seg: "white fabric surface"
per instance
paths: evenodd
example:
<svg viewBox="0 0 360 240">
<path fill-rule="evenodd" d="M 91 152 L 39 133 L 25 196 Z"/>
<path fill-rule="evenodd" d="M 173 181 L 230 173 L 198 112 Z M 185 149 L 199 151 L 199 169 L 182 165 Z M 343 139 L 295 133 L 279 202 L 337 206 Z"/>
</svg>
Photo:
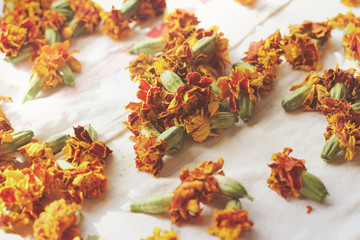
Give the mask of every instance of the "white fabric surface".
<svg viewBox="0 0 360 240">
<path fill-rule="evenodd" d="M 0 96 L 11 96 L 15 100 L 1 105 L 16 130 L 32 129 L 40 141 L 60 133 L 73 134 L 72 127 L 80 124 L 91 123 L 98 133 L 99 139 L 105 141 L 114 152 L 109 158 L 106 170 L 109 179 L 108 186 L 102 198 L 85 200 L 81 229 L 84 239 L 91 233 L 110 240 L 125 239 L 139 239 L 152 235 L 153 228 L 157 226 L 167 230 L 172 228 L 169 214 L 155 215 L 128 212 L 129 202 L 142 199 L 153 194 L 171 192 L 181 183 L 177 176 L 186 165 L 192 170 L 200 161 L 208 160 L 216 161 L 220 155 L 226 160 L 223 169 L 227 176 L 239 180 L 255 199 L 252 203 L 246 199 L 241 201 L 254 225 L 250 230 L 241 235 L 240 239 L 258 240 L 305 239 L 360 239 L 360 195 L 359 154 L 350 162 L 345 162 L 342 154 L 334 163 L 328 164 L 320 160 L 320 152 L 324 143 L 323 134 L 328 123 L 320 112 L 284 112 L 280 105 L 282 98 L 288 94 L 290 85 L 301 82 L 307 72 L 293 71 L 288 63 L 284 62 L 277 68 L 277 78 L 269 95 L 261 99 L 250 124 L 240 124 L 224 131 L 218 139 L 211 138 L 200 144 L 187 137 L 180 154 L 167 158 L 159 179 L 135 169 L 133 144 L 128 138 L 130 134 L 122 123 L 129 115 L 123 108 L 131 101 L 136 101 L 137 83 L 131 82 L 128 72 L 124 69 L 134 57 L 125 52 L 132 44 L 144 38 L 153 27 L 160 27 L 162 17 L 137 26 L 128 39 L 118 42 L 113 41 L 98 30 L 95 34 L 80 37 L 71 41 L 71 49 L 81 49 L 80 53 L 75 55 L 83 64 L 83 71 L 75 76 L 76 83 L 74 87 L 60 86 L 40 94 L 35 100 L 20 104 L 31 73 L 31 63 L 26 62 L 13 65 L 0 60 Z M 168 6 L 172 8 L 184 8 L 195 12 L 201 22 L 201 26 L 206 28 L 216 24 L 230 41 L 232 62 L 238 61 L 247 49 L 249 42 L 265 38 L 280 27 L 282 35 L 287 33 L 288 24 L 301 24 L 304 20 L 324 21 L 340 12 L 345 13 L 350 9 L 340 4 L 340 0 L 259 0 L 254 6 L 246 7 L 232 0 L 186 0 L 182 1 L 168 0 Z M 284 147 L 292 147 L 294 151 L 291 156 L 305 160 L 308 171 L 319 177 L 327 187 L 330 194 L 323 204 L 303 198 L 291 198 L 287 201 L 268 187 L 266 181 L 270 174 L 269 165 L 271 154 L 282 151 Z M 180 239 L 217 239 L 204 231 L 212 225 L 212 213 L 215 208 L 224 208 L 227 198 L 216 196 L 210 204 L 204 207 L 201 222 L 191 222 L 172 227 L 179 233 Z M 338 62 L 341 68 L 357 67 L 344 58 L 341 42 L 341 30 L 333 30 L 333 37 L 325 44 L 322 57 L 323 69 L 333 68 Z M 110 0 L 98 0 L 99 4 L 109 11 L 112 5 L 119 7 L 122 1 Z M 0 239 L 16 239 L 18 237 L 1 233 Z M 306 205 L 312 205 L 313 211 L 307 215 Z M 359 13 L 360 8 L 353 8 L 354 13 Z M 28 233 L 24 228 L 23 235 Z"/>
</svg>

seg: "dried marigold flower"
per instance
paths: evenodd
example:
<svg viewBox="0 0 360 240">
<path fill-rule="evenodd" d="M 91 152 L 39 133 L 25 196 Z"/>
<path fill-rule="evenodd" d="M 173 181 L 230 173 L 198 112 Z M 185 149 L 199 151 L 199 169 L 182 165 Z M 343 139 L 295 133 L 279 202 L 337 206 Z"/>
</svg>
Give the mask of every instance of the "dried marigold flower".
<svg viewBox="0 0 360 240">
<path fill-rule="evenodd" d="M 244 5 L 248 5 L 256 3 L 258 0 L 234 0 Z"/>
<path fill-rule="evenodd" d="M 242 59 L 244 61 L 254 66 L 262 68 L 273 67 L 281 63 L 280 57 L 282 53 L 280 42 L 282 38 L 279 29 L 272 34 L 264 40 L 261 39 L 259 42 L 254 42 L 250 43 L 248 51 L 244 54 L 248 55 Z"/>
<path fill-rule="evenodd" d="M 315 39 L 319 41 L 319 45 L 317 46 L 322 46 L 331 36 L 332 27 L 330 23 L 328 22 L 317 22 L 305 21 L 300 25 L 291 25 L 288 27 L 290 32 L 290 35 L 297 34 L 304 35 L 310 37 L 311 39 Z"/>
<path fill-rule="evenodd" d="M 143 80 L 147 81 L 147 80 L 149 77 L 149 72 L 147 71 L 153 62 L 153 58 L 152 55 L 150 55 L 140 54 L 136 59 L 130 62 L 128 67 L 124 68 L 126 69 L 130 72 L 131 76 L 130 76 L 132 81 L 133 79 L 134 81 L 139 80 Z"/>
<path fill-rule="evenodd" d="M 335 28 L 345 28 L 351 20 L 355 18 L 355 15 L 350 11 L 345 14 L 345 15 L 341 13 L 334 17 L 329 20 L 330 21 L 330 25 Z"/>
<path fill-rule="evenodd" d="M 356 152 L 356 146 L 360 140 L 360 112 L 353 110 L 351 104 L 343 99 L 339 100 L 327 98 L 322 101 L 322 111 L 325 116 L 329 124 L 325 134 L 325 138 L 327 141 L 322 152 L 322 158 L 327 161 L 330 161 L 334 159 L 336 155 L 340 150 L 342 148 L 346 149 L 345 160 L 352 160 Z"/>
<path fill-rule="evenodd" d="M 320 179 L 306 171 L 305 162 L 304 160 L 294 158 L 288 156 L 292 152 L 291 148 L 285 147 L 282 153 L 276 153 L 272 155 L 271 160 L 275 162 L 268 165 L 271 169 L 271 174 L 267 181 L 269 185 L 270 189 L 274 190 L 284 198 L 287 199 L 288 195 L 293 195 L 298 198 L 301 195 L 314 200 L 321 201 L 328 195 L 326 188 Z"/>
<path fill-rule="evenodd" d="M 152 18 L 159 15 L 163 13 L 166 6 L 166 1 L 164 0 L 140 0 L 140 5 L 134 15 L 135 20 L 136 19 L 139 19 L 139 21 L 144 21 L 148 19 Z"/>
<path fill-rule="evenodd" d="M 13 128 L 9 120 L 6 115 L 0 107 L 0 131 L 8 132 L 9 131 L 13 131 Z M 2 98 L 4 98 L 3 96 Z"/>
<path fill-rule="evenodd" d="M 105 158 L 113 152 L 106 146 L 104 142 L 98 141 L 93 140 L 90 135 L 89 131 L 88 131 L 82 126 L 73 127 L 75 135 L 66 141 L 66 145 L 63 149 L 64 155 L 65 160 L 69 162 L 75 166 L 77 166 L 84 162 L 95 163 L 99 162 L 103 167 L 105 164 Z"/>
<path fill-rule="evenodd" d="M 356 6 L 356 5 L 360 4 L 360 1 L 358 0 L 341 0 L 341 3 L 345 5 L 345 6 L 352 7 Z"/>
<path fill-rule="evenodd" d="M 81 206 L 74 203 L 70 204 L 66 204 L 64 199 L 61 199 L 53 202 L 46 206 L 44 212 L 41 213 L 39 217 L 34 223 L 33 228 L 35 237 L 40 240 L 50 240 L 73 239 L 77 239 L 75 238 L 77 234 L 77 237 L 81 238 L 79 231 L 74 230 L 73 228 L 78 229 L 79 213 L 78 213 L 81 208 Z M 72 232 L 72 238 L 64 238 L 69 235 L 68 231 Z M 74 236 L 73 232 L 74 233 L 78 233 Z"/>
<path fill-rule="evenodd" d="M 194 170 L 190 171 L 186 168 L 181 171 L 180 178 L 182 182 L 175 190 L 172 202 L 170 204 L 169 209 L 171 212 L 171 218 L 174 223 L 178 224 L 182 221 L 187 221 L 193 219 L 198 219 L 201 212 L 200 203 L 207 204 L 212 198 L 214 194 L 219 191 L 216 179 L 211 175 L 217 172 L 221 169 L 224 162 L 220 157 L 217 163 L 210 161 L 203 162 L 198 165 Z"/>
<path fill-rule="evenodd" d="M 1 29 L 0 42 L 0 50 L 7 56 L 15 57 L 16 56 L 20 54 L 20 51 L 22 47 L 27 40 L 27 29 L 23 27 L 11 24 L 2 23 Z"/>
<path fill-rule="evenodd" d="M 117 41 L 126 38 L 130 35 L 131 31 L 130 27 L 129 26 L 129 20 L 123 18 L 121 10 L 116 10 L 114 6 L 113 5 L 111 12 L 109 12 L 101 13 L 100 15 L 104 22 L 101 27 L 101 31 L 106 35 L 110 36 L 112 40 Z"/>
<path fill-rule="evenodd" d="M 179 240 L 178 235 L 174 230 L 164 230 L 162 234 L 161 231 L 161 229 L 159 227 L 155 227 L 153 231 L 153 236 L 152 236 L 145 238 L 140 239 L 143 240 Z"/>
<path fill-rule="evenodd" d="M 282 42 L 282 48 L 284 52 L 284 55 L 287 61 L 291 64 L 293 69 L 298 70 L 319 70 L 322 66 L 320 62 L 320 52 L 317 45 L 310 37 L 302 35 L 296 34 L 291 35 L 284 35 Z"/>
<path fill-rule="evenodd" d="M 44 29 L 45 30 L 47 28 L 51 28 L 56 31 L 60 30 L 63 27 L 66 20 L 66 17 L 64 16 L 60 13 L 55 10 L 46 10 L 45 12 L 44 10 L 41 20 L 41 25 Z"/>
<path fill-rule="evenodd" d="M 237 239 L 240 234 L 248 229 L 253 226 L 253 222 L 248 218 L 248 210 L 239 209 L 228 204 L 225 210 L 221 210 L 215 209 L 213 216 L 213 226 L 208 229 L 207 228 L 207 232 L 212 235 L 219 237 L 219 239 L 224 240 L 233 240 Z"/>
</svg>

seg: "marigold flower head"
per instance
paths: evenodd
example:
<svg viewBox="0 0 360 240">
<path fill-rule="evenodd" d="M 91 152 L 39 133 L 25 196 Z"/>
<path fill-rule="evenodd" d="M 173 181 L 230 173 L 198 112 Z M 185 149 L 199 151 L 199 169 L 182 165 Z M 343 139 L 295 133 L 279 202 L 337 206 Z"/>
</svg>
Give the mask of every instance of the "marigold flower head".
<svg viewBox="0 0 360 240">
<path fill-rule="evenodd" d="M 67 145 L 63 148 L 64 156 L 65 160 L 69 162 L 75 166 L 77 166 L 84 162 L 95 163 L 99 162 L 103 167 L 105 164 L 105 158 L 113 152 L 102 142 L 92 140 L 89 133 L 83 126 L 74 127 L 75 136 L 71 137 L 70 139 L 66 141 Z"/>
<path fill-rule="evenodd" d="M 163 166 L 163 162 L 162 158 L 163 158 L 166 152 L 167 143 L 162 140 L 157 140 L 157 137 L 155 133 L 151 133 L 149 136 L 141 135 L 135 138 L 135 142 L 134 149 L 136 154 L 135 163 L 136 161 L 136 166 L 140 171 L 150 172 L 153 176 L 158 177 L 159 173 Z"/>
<path fill-rule="evenodd" d="M 284 148 L 283 153 L 276 153 L 272 155 L 271 160 L 275 162 L 268 165 L 271 169 L 271 174 L 267 181 L 271 189 L 275 191 L 279 194 L 286 199 L 291 194 L 297 197 L 301 196 L 300 191 L 302 189 L 302 185 L 301 172 L 307 169 L 304 164 L 306 161 L 287 156 L 292 152 L 292 148 Z"/>
<path fill-rule="evenodd" d="M 134 60 L 130 62 L 128 67 L 125 68 L 130 72 L 131 76 L 131 80 L 143 80 L 147 81 L 149 78 L 150 73 L 148 71 L 149 67 L 151 66 L 153 62 L 153 58 L 152 55 L 149 55 L 141 54 Z"/>
<path fill-rule="evenodd" d="M 360 31 L 356 32 L 355 31 L 353 32 L 349 32 L 348 34 L 344 35 L 342 42 L 344 47 L 345 55 L 346 58 L 353 60 L 360 59 L 360 43 L 359 45 L 360 39 Z"/>
<path fill-rule="evenodd" d="M 70 3 L 71 8 L 75 13 L 74 17 L 72 18 L 76 20 L 76 27 L 79 28 L 86 28 L 87 32 L 89 33 L 93 33 L 95 28 L 98 26 L 101 20 L 100 13 L 103 11 L 101 7 L 96 3 L 91 0 L 71 0 Z"/>
<path fill-rule="evenodd" d="M 330 19 L 330 25 L 335 28 L 335 27 L 340 28 L 345 28 L 352 19 L 356 18 L 354 14 L 350 11 L 345 14 L 340 13 L 336 16 Z"/>
<path fill-rule="evenodd" d="M 219 237 L 222 240 L 233 240 L 237 239 L 240 234 L 248 229 L 253 226 L 253 222 L 248 218 L 248 210 L 240 210 L 235 208 L 231 206 L 227 206 L 226 209 L 222 210 L 215 209 L 213 216 L 213 226 L 206 230 L 212 235 Z"/>
<path fill-rule="evenodd" d="M 289 25 L 290 35 L 297 34 L 305 35 L 313 39 L 319 40 L 322 44 L 326 41 L 331 37 L 332 25 L 327 22 L 317 22 L 305 21 L 300 25 Z"/>
<path fill-rule="evenodd" d="M 66 238 L 63 236 L 66 236 L 68 231 L 74 232 L 74 228 L 78 228 L 78 212 L 81 208 L 81 206 L 74 203 L 70 204 L 66 204 L 64 199 L 60 199 L 51 203 L 45 207 L 45 211 L 41 213 L 38 219 L 34 223 L 33 228 L 35 237 L 40 240 L 50 240 L 73 239 L 77 238 Z M 79 234 L 78 237 L 82 237 Z"/>
<path fill-rule="evenodd" d="M 17 150 L 20 154 L 24 156 L 26 160 L 30 163 L 44 162 L 53 161 L 54 159 L 54 155 L 51 149 L 52 148 L 47 148 L 44 144 L 37 141 L 38 140 L 33 140 L 33 141 L 21 147 Z"/>
<path fill-rule="evenodd" d="M 21 48 L 27 40 L 27 29 L 23 27 L 22 27 L 12 24 L 3 23 L 1 27 L 0 44 L 0 49 L 6 56 L 10 56 L 13 57 L 18 55 L 20 51 Z"/>
<path fill-rule="evenodd" d="M 144 21 L 148 19 L 152 18 L 159 15 L 163 13 L 166 6 L 166 1 L 164 0 L 141 0 L 140 3 L 140 5 L 138 9 L 135 13 L 134 19 L 135 18 L 141 20 L 139 21 Z"/>
<path fill-rule="evenodd" d="M 182 182 L 179 186 L 175 189 L 173 199 L 168 209 L 171 210 L 171 218 L 174 223 L 178 224 L 182 221 L 187 221 L 191 219 L 199 219 L 199 216 L 202 211 L 202 208 L 200 208 L 200 203 L 207 204 L 212 198 L 214 194 L 219 191 L 216 179 L 211 175 L 218 172 L 222 167 L 224 162 L 220 157 L 217 163 L 210 161 L 203 162 L 198 165 L 194 170 L 190 171 L 186 168 L 181 171 L 180 178 Z"/>
<path fill-rule="evenodd" d="M 262 68 L 273 67 L 281 63 L 280 57 L 282 53 L 280 42 L 282 38 L 281 37 L 280 30 L 278 29 L 272 34 L 264 40 L 261 39 L 259 42 L 254 42 L 250 43 L 249 50 L 244 54 L 248 55 L 242 59 L 244 61 L 254 66 Z"/>
<path fill-rule="evenodd" d="M 356 5 L 360 4 L 360 1 L 358 0 L 341 0 L 341 3 L 345 5 L 345 6 L 352 7 L 356 6 Z"/>
<path fill-rule="evenodd" d="M 284 35 L 282 43 L 283 47 L 284 55 L 287 61 L 291 64 L 293 69 L 298 70 L 319 70 L 322 66 L 320 62 L 320 52 L 315 42 L 309 37 L 297 34 L 290 35 Z"/>
<path fill-rule="evenodd" d="M 114 6 L 113 5 L 111 12 L 102 13 L 100 16 L 104 21 L 103 25 L 101 26 L 101 30 L 105 35 L 109 35 L 112 39 L 116 41 L 126 38 L 130 35 L 131 31 L 130 27 L 129 26 L 129 21 L 128 19 L 124 20 L 121 14 L 121 10 L 116 10 Z"/>
<path fill-rule="evenodd" d="M 339 100 L 329 98 L 322 100 L 322 111 L 325 116 L 329 124 L 326 131 L 325 136 L 327 141 L 334 133 L 339 140 L 341 147 L 346 149 L 345 160 L 352 160 L 356 152 L 356 145 L 360 145 L 360 112 L 355 111 L 351 109 L 351 104 L 343 99 Z"/>
<path fill-rule="evenodd" d="M 181 9 L 177 9 L 172 13 L 164 15 L 165 30 L 165 34 L 163 35 L 164 41 L 166 44 L 165 50 L 175 49 L 181 45 L 188 37 L 190 37 L 193 32 L 195 32 L 197 26 L 199 22 L 197 18 L 194 14 L 190 13 L 185 10 Z"/>
<path fill-rule="evenodd" d="M 148 237 L 144 239 L 140 239 L 143 240 L 179 240 L 178 235 L 174 230 L 164 230 L 162 234 L 161 231 L 161 229 L 159 227 L 155 227 L 153 231 L 153 236 Z"/>
<path fill-rule="evenodd" d="M 13 131 L 13 128 L 9 120 L 6 115 L 2 110 L 0 107 L 0 131 L 6 132 L 11 131 Z"/>
<path fill-rule="evenodd" d="M 52 46 L 47 45 L 41 48 L 41 52 L 39 56 L 35 59 L 35 63 L 33 67 L 33 73 L 39 75 L 44 81 L 43 88 L 44 90 L 55 86 L 58 84 L 63 82 L 62 77 L 57 72 L 62 69 L 70 58 L 71 54 L 79 51 L 68 51 L 69 45 L 69 41 L 66 41 L 62 43 L 56 43 Z"/>
<path fill-rule="evenodd" d="M 60 13 L 55 10 L 47 10 L 43 12 L 43 15 L 41 19 L 41 25 L 45 31 L 46 28 L 51 28 L 55 30 L 56 31 L 60 30 L 63 27 L 66 20 L 66 17 L 64 16 Z"/>
<path fill-rule="evenodd" d="M 257 2 L 257 0 L 235 0 L 238 2 L 244 5 L 248 5 L 253 4 Z"/>
</svg>

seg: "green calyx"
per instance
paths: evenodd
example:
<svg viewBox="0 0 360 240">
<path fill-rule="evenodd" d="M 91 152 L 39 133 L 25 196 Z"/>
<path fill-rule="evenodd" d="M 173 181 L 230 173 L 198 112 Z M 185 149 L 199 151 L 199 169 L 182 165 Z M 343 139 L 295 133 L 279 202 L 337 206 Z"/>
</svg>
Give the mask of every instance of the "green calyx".
<svg viewBox="0 0 360 240">
<path fill-rule="evenodd" d="M 248 70 L 252 71 L 256 69 L 256 67 L 246 62 L 242 61 L 235 63 L 232 65 L 233 70 L 234 69 L 237 67 L 242 67 L 246 69 L 250 69 Z"/>
<path fill-rule="evenodd" d="M 29 47 L 22 47 L 20 51 L 20 54 L 14 57 L 5 57 L 4 60 L 10 63 L 12 63 L 14 64 L 22 61 L 29 58 L 33 53 L 32 49 Z"/>
<path fill-rule="evenodd" d="M 360 101 L 356 102 L 355 103 L 351 105 L 352 110 L 356 111 L 360 111 Z"/>
<path fill-rule="evenodd" d="M 15 152 L 18 148 L 30 142 L 32 138 L 34 135 L 33 131 L 29 130 L 24 130 L 26 131 L 20 131 L 12 133 L 13 138 L 11 142 L 4 142 L 1 147 L 1 155 Z"/>
<path fill-rule="evenodd" d="M 80 29 L 77 25 L 78 19 L 75 18 L 70 21 L 69 26 L 74 28 L 74 33 L 73 31 L 72 37 L 77 37 L 87 33 L 88 32 L 86 27 L 80 27 Z"/>
<path fill-rule="evenodd" d="M 234 198 L 234 199 L 229 200 L 226 206 L 228 207 L 229 206 L 239 210 L 243 209 L 242 208 L 242 204 L 241 204 L 240 200 Z"/>
<path fill-rule="evenodd" d="M 121 13 L 122 16 L 124 20 L 129 18 L 133 16 L 136 12 L 138 9 L 140 5 L 140 1 L 138 0 L 126 0 L 122 5 L 120 9 Z"/>
<path fill-rule="evenodd" d="M 245 122 L 249 122 L 251 119 L 253 114 L 254 108 L 254 103 L 250 100 L 250 96 L 249 93 L 245 92 L 240 92 L 239 95 L 237 108 L 239 117 Z"/>
<path fill-rule="evenodd" d="M 208 55 L 210 55 L 213 51 L 215 47 L 216 39 L 216 33 L 215 33 L 211 36 L 204 37 L 195 43 L 192 48 L 193 57 L 196 57 L 201 54 Z"/>
<path fill-rule="evenodd" d="M 93 141 L 97 141 L 98 140 L 98 136 L 96 131 L 92 126 L 91 124 L 85 124 L 84 127 L 84 129 L 88 132 L 90 136 Z"/>
<path fill-rule="evenodd" d="M 330 89 L 329 96 L 330 94 L 330 98 L 334 98 L 338 100 L 342 99 L 346 99 L 347 94 L 346 89 L 346 85 L 345 87 L 344 83 L 337 83 Z"/>
<path fill-rule="evenodd" d="M 282 100 L 281 104 L 285 111 L 290 111 L 295 110 L 302 107 L 305 100 L 311 88 L 309 86 L 305 85 L 295 90 L 290 92 L 288 96 L 287 96 Z"/>
<path fill-rule="evenodd" d="M 51 148 L 52 151 L 54 155 L 58 153 L 65 147 L 66 143 L 67 140 L 70 139 L 70 135 L 66 134 L 63 134 L 56 136 L 49 139 L 44 142 L 44 144 L 47 148 Z"/>
<path fill-rule="evenodd" d="M 134 203 L 131 204 L 130 209 L 131 212 L 141 212 L 146 213 L 157 214 L 166 212 L 172 200 L 174 194 L 172 193 L 166 193 L 164 194 L 154 195 L 147 198 L 141 201 Z"/>
<path fill-rule="evenodd" d="M 184 128 L 183 124 L 179 124 L 181 125 L 171 127 L 166 130 L 157 137 L 158 140 L 162 140 L 166 142 L 167 144 L 167 151 L 170 150 L 176 146 L 178 146 L 179 142 L 181 142 L 183 138 L 184 134 Z"/>
<path fill-rule="evenodd" d="M 68 21 L 72 20 L 75 13 L 72 10 L 70 6 L 70 2 L 65 0 L 59 0 L 61 1 L 56 1 L 52 3 L 50 9 L 54 10 L 66 17 L 66 20 Z"/>
<path fill-rule="evenodd" d="M 302 184 L 302 188 L 300 192 L 302 195 L 310 199 L 312 199 L 318 201 L 323 201 L 328 194 L 329 194 L 325 186 L 321 181 L 320 179 L 308 172 L 304 170 L 301 173 Z"/>
<path fill-rule="evenodd" d="M 52 46 L 57 42 L 62 42 L 62 37 L 60 33 L 51 28 L 46 28 L 45 33 L 45 38 L 48 39 L 48 45 Z"/>
<path fill-rule="evenodd" d="M 211 120 L 211 128 L 214 129 L 220 129 L 232 127 L 238 120 L 238 117 L 234 114 L 231 112 L 219 112 L 217 115 L 212 117 Z"/>
<path fill-rule="evenodd" d="M 184 84 L 181 78 L 175 73 L 171 71 L 167 70 L 166 70 L 161 73 L 160 78 L 161 82 L 165 88 L 165 89 L 171 93 L 175 93 L 179 87 L 183 86 Z"/>
<path fill-rule="evenodd" d="M 325 143 L 321 153 L 321 157 L 324 161 L 329 162 L 335 159 L 336 155 L 341 151 L 340 143 L 338 138 L 334 133 Z"/>
<path fill-rule="evenodd" d="M 229 105 L 226 101 L 220 101 L 219 104 L 219 111 L 222 112 L 230 112 L 232 111 Z"/>
<path fill-rule="evenodd" d="M 157 37 L 159 38 L 152 38 L 143 40 L 137 43 L 129 50 L 127 51 L 131 54 L 136 55 L 144 54 L 149 55 L 153 55 L 157 53 L 162 52 L 165 48 L 165 43 L 162 37 Z"/>
<path fill-rule="evenodd" d="M 75 85 L 74 74 L 70 67 L 65 63 L 64 64 L 60 70 L 58 70 L 60 76 L 62 77 L 64 84 L 68 85 L 73 86 Z"/>
<path fill-rule="evenodd" d="M 252 201 L 253 201 L 253 197 L 249 195 L 244 187 L 241 183 L 234 179 L 225 177 L 225 176 L 217 174 L 213 174 L 212 176 L 217 180 L 217 183 L 221 193 L 232 198 L 247 198 Z"/>
<path fill-rule="evenodd" d="M 35 74 L 33 74 L 31 78 L 27 87 L 25 95 L 23 100 L 22 103 L 24 103 L 30 100 L 32 100 L 37 96 L 41 89 L 44 83 L 44 81 L 39 75 Z"/>
</svg>

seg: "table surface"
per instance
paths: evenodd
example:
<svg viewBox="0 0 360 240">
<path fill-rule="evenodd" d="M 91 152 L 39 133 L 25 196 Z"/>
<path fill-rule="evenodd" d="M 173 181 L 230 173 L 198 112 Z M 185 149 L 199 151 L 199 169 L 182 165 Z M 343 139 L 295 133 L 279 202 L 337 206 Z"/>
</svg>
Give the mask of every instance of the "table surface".
<svg viewBox="0 0 360 240">
<path fill-rule="evenodd" d="M 306 239 L 360 239 L 360 193 L 359 154 L 350 162 L 343 161 L 343 153 L 331 164 L 323 162 L 319 156 L 325 140 L 323 136 L 327 123 L 321 112 L 285 112 L 280 105 L 282 98 L 288 94 L 291 85 L 302 81 L 307 71 L 293 71 L 286 61 L 277 67 L 276 74 L 277 78 L 270 93 L 261 99 L 250 124 L 241 123 L 224 131 L 220 137 L 208 139 L 200 144 L 187 137 L 179 155 L 165 157 L 164 167 L 158 179 L 135 168 L 133 144 L 129 139 L 131 134 L 122 123 L 130 113 L 123 108 L 131 101 L 136 101 L 137 83 L 130 81 L 129 72 L 124 68 L 137 57 L 127 53 L 127 49 L 140 40 L 155 36 L 162 24 L 162 16 L 137 26 L 128 39 L 116 42 L 101 34 L 99 29 L 93 34 L 71 40 L 71 49 L 80 49 L 80 53 L 75 55 L 82 63 L 83 71 L 75 76 L 76 83 L 74 87 L 62 86 L 40 93 L 35 100 L 20 104 L 32 71 L 30 62 L 12 64 L 0 61 L 0 96 L 11 96 L 14 101 L 0 105 L 16 130 L 32 129 L 40 141 L 61 133 L 72 134 L 72 126 L 90 123 L 97 130 L 99 138 L 114 151 L 107 161 L 108 188 L 100 199 L 86 199 L 82 212 L 81 231 L 85 240 L 88 234 L 96 234 L 107 239 L 140 239 L 151 235 L 155 226 L 168 230 L 172 228 L 178 232 L 180 239 L 217 239 L 205 232 L 212 224 L 212 214 L 215 208 L 224 208 L 227 199 L 216 196 L 203 210 L 202 221 L 185 223 L 180 226 L 172 226 L 169 214 L 155 215 L 128 212 L 129 203 L 157 193 L 172 192 L 180 183 L 178 176 L 181 170 L 187 166 L 192 169 L 203 160 L 217 160 L 221 155 L 225 161 L 223 169 L 226 176 L 239 180 L 255 199 L 252 203 L 246 199 L 242 200 L 243 208 L 247 209 L 254 226 L 238 238 L 251 240 Z M 236 62 L 243 56 L 250 42 L 265 38 L 279 28 L 283 36 L 288 33 L 287 27 L 291 24 L 300 24 L 305 20 L 322 21 L 350 10 L 338 0 L 259 0 L 254 6 L 246 7 L 232 0 L 168 0 L 169 8 L 182 8 L 194 12 L 201 22 L 200 26 L 206 28 L 216 24 L 229 40 L 231 61 Z M 319 177 L 325 184 L 330 194 L 323 203 L 301 198 L 291 198 L 287 201 L 268 187 L 266 181 L 270 174 L 269 165 L 271 154 L 282 151 L 284 147 L 293 147 L 292 157 L 305 159 L 308 171 Z M 358 67 L 345 58 L 341 43 L 342 31 L 335 29 L 332 33 L 332 37 L 324 46 L 321 61 L 324 67 L 319 72 L 339 64 L 340 68 Z M 102 0 L 97 2 L 108 12 L 114 4 L 118 9 L 122 1 Z M 1 239 L 19 239 L 15 236 L 0 234 Z M 308 215 L 306 205 L 312 205 L 313 211 Z M 354 13 L 359 13 L 360 8 L 351 8 Z"/>
</svg>

